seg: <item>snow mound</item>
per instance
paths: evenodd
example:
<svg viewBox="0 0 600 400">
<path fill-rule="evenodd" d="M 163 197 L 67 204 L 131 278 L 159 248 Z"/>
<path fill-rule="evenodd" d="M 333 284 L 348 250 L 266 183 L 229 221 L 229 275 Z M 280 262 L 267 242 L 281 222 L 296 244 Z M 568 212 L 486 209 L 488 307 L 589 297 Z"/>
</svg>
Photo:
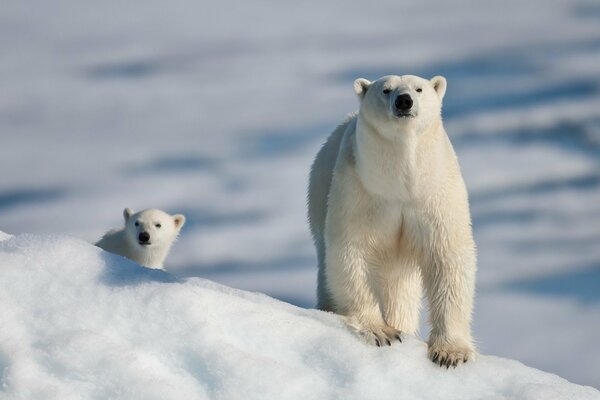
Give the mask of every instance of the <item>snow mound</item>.
<svg viewBox="0 0 600 400">
<path fill-rule="evenodd" d="M 363 344 L 347 331 L 338 317 L 314 310 L 301 309 L 260 294 L 236 290 L 197 278 L 182 280 L 164 272 L 143 268 L 123 258 L 104 252 L 81 240 L 55 235 L 21 235 L 13 237 L 0 233 L 0 397 L 10 399 L 187 399 L 435 399 L 600 399 L 600 393 L 592 388 L 575 385 L 559 377 L 529 368 L 515 361 L 482 355 L 477 361 L 449 370 L 439 368 L 425 358 L 426 348 L 423 342 L 411 337 L 389 348 L 375 348 Z"/>
</svg>

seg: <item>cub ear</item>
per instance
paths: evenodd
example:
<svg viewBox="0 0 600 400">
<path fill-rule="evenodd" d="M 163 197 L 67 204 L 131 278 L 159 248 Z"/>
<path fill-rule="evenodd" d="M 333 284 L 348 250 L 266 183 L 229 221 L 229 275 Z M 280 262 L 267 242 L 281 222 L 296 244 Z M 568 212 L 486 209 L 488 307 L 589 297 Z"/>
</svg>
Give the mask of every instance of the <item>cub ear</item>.
<svg viewBox="0 0 600 400">
<path fill-rule="evenodd" d="M 123 214 L 125 222 L 127 222 L 131 216 L 134 212 L 133 211 L 131 208 L 125 208 L 123 212 Z"/>
<path fill-rule="evenodd" d="M 446 79 L 442 76 L 434 76 L 430 81 L 434 89 L 438 95 L 440 99 L 443 99 L 444 95 L 445 95 L 447 86 L 447 82 Z"/>
<path fill-rule="evenodd" d="M 371 84 L 372 83 L 368 80 L 363 78 L 359 78 L 354 81 L 354 90 L 359 99 L 362 100 L 367 91 Z"/>
<path fill-rule="evenodd" d="M 179 230 L 182 228 L 185 223 L 186 219 L 184 215 L 180 214 L 177 214 L 173 216 L 174 223 L 176 228 Z"/>
</svg>

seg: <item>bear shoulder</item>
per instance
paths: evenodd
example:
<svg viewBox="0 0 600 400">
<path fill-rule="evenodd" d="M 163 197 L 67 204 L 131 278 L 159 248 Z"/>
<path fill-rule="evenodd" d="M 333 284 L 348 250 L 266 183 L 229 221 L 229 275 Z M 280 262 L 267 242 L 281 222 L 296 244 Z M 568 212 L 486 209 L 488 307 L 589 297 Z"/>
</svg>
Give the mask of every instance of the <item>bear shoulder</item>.
<svg viewBox="0 0 600 400">
<path fill-rule="evenodd" d="M 127 243 L 125 235 L 125 228 L 116 228 L 109 231 L 102 236 L 94 245 L 103 249 L 103 250 L 123 255 Z"/>
</svg>

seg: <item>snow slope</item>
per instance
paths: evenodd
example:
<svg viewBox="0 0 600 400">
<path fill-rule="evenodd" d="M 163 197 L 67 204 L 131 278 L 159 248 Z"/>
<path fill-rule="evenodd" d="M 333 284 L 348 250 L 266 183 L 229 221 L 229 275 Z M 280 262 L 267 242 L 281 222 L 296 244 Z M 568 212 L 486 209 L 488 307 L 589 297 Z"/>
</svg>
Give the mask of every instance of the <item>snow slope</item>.
<svg viewBox="0 0 600 400">
<path fill-rule="evenodd" d="M 244 292 L 198 278 L 179 280 L 165 272 L 143 268 L 123 258 L 102 251 L 85 242 L 64 236 L 23 234 L 13 237 L 0 235 L 0 290 L 0 397 L 4 399 L 310 399 L 384 399 L 399 398 L 422 399 L 600 399 L 600 392 L 502 358 L 482 356 L 476 361 L 451 370 L 441 369 L 426 359 L 425 343 L 410 337 L 388 349 L 365 346 L 347 331 L 335 315 L 298 308 L 257 293 Z"/>
</svg>

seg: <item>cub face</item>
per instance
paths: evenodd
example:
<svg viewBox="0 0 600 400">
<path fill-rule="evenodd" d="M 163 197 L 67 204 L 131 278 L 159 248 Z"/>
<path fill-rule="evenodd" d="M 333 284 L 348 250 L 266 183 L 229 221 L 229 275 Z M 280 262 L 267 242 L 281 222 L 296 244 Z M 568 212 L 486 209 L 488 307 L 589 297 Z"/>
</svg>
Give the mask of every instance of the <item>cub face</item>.
<svg viewBox="0 0 600 400">
<path fill-rule="evenodd" d="M 185 222 L 185 217 L 180 214 L 172 216 L 158 209 L 147 209 L 135 214 L 130 208 L 126 208 L 123 213 L 125 221 L 125 228 L 127 239 L 133 246 L 142 249 L 149 249 L 153 247 L 162 247 L 170 244 L 175 239 Z"/>
<path fill-rule="evenodd" d="M 378 132 L 390 139 L 397 139 L 401 132 L 407 130 L 422 131 L 441 115 L 442 100 L 446 91 L 446 79 L 440 75 L 428 80 L 417 76 L 409 75 L 400 76 L 390 75 L 371 82 L 363 78 L 357 79 L 354 83 L 354 90 L 359 99 L 360 105 L 359 113 L 366 123 L 373 126 Z"/>
</svg>

